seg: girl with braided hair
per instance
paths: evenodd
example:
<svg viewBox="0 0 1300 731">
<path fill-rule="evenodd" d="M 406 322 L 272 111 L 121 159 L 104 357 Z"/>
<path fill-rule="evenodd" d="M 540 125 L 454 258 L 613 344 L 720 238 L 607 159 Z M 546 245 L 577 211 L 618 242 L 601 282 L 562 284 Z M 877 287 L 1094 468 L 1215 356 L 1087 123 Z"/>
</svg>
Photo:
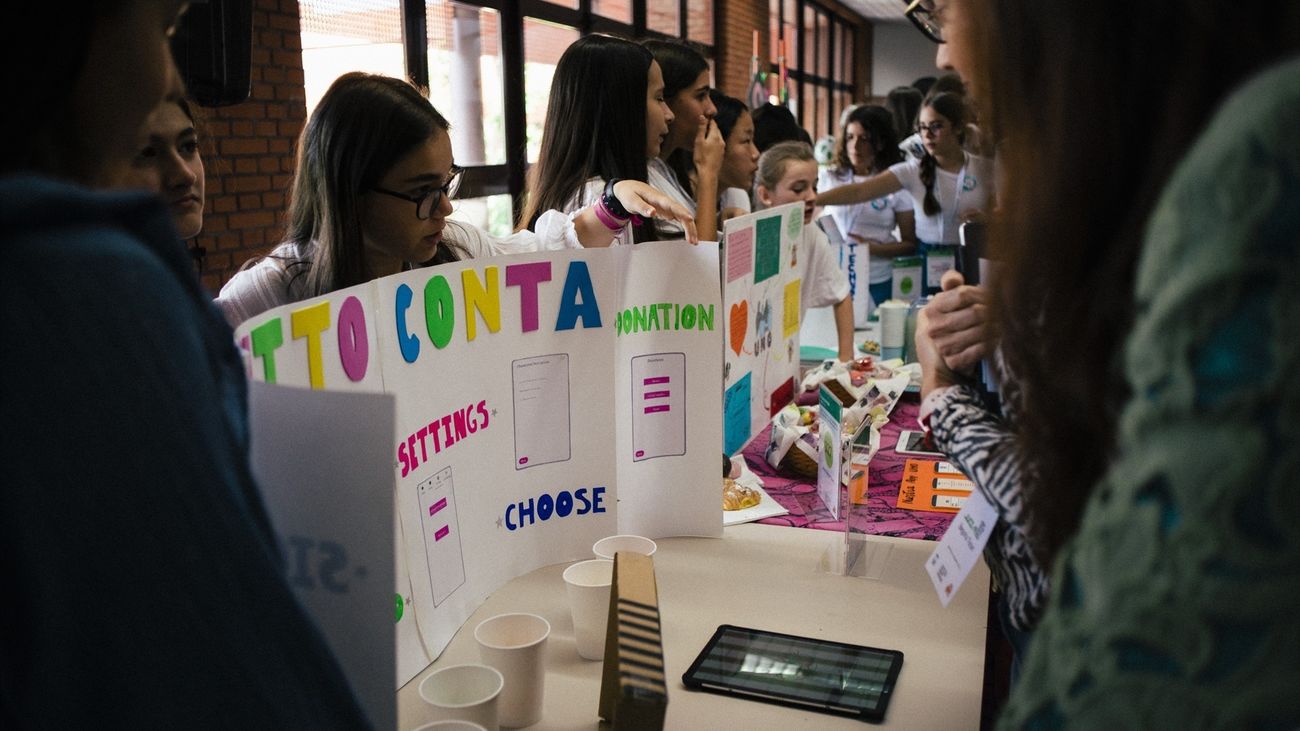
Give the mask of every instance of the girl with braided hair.
<svg viewBox="0 0 1300 731">
<path fill-rule="evenodd" d="M 960 224 L 980 217 L 993 206 L 995 186 L 992 160 L 968 153 L 963 148 L 967 114 L 962 97 L 949 93 L 940 93 L 925 100 L 918 117 L 917 130 L 923 141 L 925 153 L 920 160 L 897 163 L 886 170 L 863 181 L 841 186 L 818 194 L 817 205 L 844 205 L 869 201 L 906 189 L 914 201 L 916 234 L 926 258 L 926 291 L 938 290 L 941 273 L 953 267 L 954 257 L 952 247 L 958 243 Z"/>
</svg>

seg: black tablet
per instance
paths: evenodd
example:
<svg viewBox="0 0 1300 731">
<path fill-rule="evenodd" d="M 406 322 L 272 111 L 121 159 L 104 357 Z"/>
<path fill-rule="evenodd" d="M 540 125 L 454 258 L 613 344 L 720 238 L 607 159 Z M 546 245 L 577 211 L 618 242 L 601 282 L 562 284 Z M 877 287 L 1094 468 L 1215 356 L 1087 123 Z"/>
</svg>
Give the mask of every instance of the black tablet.
<svg viewBox="0 0 1300 731">
<path fill-rule="evenodd" d="M 683 677 L 684 684 L 691 689 L 743 696 L 764 701 L 875 721 L 882 720 L 903 661 L 901 652 L 726 625 L 721 625 Z"/>
</svg>

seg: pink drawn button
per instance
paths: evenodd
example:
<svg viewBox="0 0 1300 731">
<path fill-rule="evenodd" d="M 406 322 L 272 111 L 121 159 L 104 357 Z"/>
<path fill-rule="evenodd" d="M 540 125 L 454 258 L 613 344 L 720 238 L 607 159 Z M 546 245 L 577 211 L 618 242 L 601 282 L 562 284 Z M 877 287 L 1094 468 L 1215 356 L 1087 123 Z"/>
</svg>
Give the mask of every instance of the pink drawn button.
<svg viewBox="0 0 1300 731">
<path fill-rule="evenodd" d="M 662 404 L 660 405 L 649 406 L 644 409 L 644 413 L 650 414 L 648 413 L 666 412 L 670 410 L 670 406 L 666 404 Z"/>
<path fill-rule="evenodd" d="M 528 458 L 526 457 L 522 457 L 518 459 L 518 464 L 523 465 L 528 463 Z"/>
<path fill-rule="evenodd" d="M 447 498 L 443 497 L 428 508 L 430 517 L 443 509 L 447 506 Z"/>
<path fill-rule="evenodd" d="M 661 376 L 657 377 L 644 378 L 643 385 L 648 385 L 665 384 L 670 382 L 670 378 L 667 376 Z"/>
<path fill-rule="evenodd" d="M 450 531 L 448 524 L 436 530 L 434 536 L 435 538 L 435 542 L 439 541 L 449 535 Z"/>
<path fill-rule="evenodd" d="M 644 393 L 644 398 L 647 399 L 666 398 L 670 396 L 670 391 L 652 391 Z"/>
</svg>

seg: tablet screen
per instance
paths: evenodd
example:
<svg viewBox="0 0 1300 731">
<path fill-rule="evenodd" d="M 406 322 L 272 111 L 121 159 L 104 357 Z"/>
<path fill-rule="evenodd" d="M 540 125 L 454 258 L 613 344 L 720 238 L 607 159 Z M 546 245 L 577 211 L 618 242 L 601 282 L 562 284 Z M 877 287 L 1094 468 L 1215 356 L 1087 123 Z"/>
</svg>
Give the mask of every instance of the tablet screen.
<svg viewBox="0 0 1300 731">
<path fill-rule="evenodd" d="M 745 695 L 765 700 L 876 720 L 882 719 L 903 660 L 901 652 L 800 637 L 726 625 L 722 625 L 684 676 L 683 681 L 689 688 Z"/>
</svg>

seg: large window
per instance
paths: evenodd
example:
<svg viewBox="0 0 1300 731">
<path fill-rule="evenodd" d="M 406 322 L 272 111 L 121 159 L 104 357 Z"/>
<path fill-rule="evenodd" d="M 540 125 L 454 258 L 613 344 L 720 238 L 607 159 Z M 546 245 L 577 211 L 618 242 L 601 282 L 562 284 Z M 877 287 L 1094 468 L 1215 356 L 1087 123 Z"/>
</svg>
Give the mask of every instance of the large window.
<svg viewBox="0 0 1300 731">
<path fill-rule="evenodd" d="M 815 140 L 836 133 L 841 111 L 854 103 L 856 28 L 834 12 L 813 0 L 769 0 L 769 61 L 772 74 L 771 94 L 778 95 L 778 75 L 783 61 L 787 72 L 786 91 L 790 105 L 802 125 Z"/>
<path fill-rule="evenodd" d="M 334 79 L 346 71 L 361 70 L 409 79 L 426 91 L 433 105 L 451 122 L 454 158 L 466 170 L 453 216 L 502 236 L 512 230 L 514 213 L 522 205 L 527 165 L 537 158 L 554 70 L 561 53 L 585 32 L 605 32 L 633 39 L 679 37 L 697 41 L 711 56 L 714 37 L 715 0 L 300 0 L 308 114 Z"/>
<path fill-rule="evenodd" d="M 300 0 L 299 9 L 301 21 L 305 92 L 308 115 L 336 77 L 350 71 L 363 71 L 401 77 L 405 75 L 403 51 L 400 0 Z"/>
</svg>

